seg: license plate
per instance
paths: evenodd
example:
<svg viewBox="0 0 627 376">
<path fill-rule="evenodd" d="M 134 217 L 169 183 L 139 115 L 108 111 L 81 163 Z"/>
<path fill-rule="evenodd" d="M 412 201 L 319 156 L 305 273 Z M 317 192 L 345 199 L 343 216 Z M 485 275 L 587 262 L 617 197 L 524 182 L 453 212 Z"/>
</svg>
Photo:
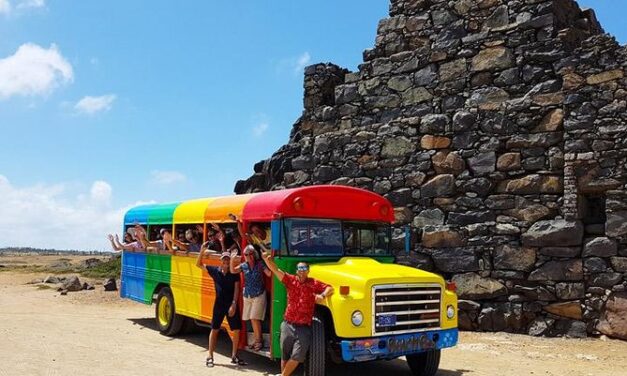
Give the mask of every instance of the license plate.
<svg viewBox="0 0 627 376">
<path fill-rule="evenodd" d="M 396 325 L 396 315 L 382 315 L 377 317 L 377 323 L 379 327 L 387 327 Z"/>
</svg>

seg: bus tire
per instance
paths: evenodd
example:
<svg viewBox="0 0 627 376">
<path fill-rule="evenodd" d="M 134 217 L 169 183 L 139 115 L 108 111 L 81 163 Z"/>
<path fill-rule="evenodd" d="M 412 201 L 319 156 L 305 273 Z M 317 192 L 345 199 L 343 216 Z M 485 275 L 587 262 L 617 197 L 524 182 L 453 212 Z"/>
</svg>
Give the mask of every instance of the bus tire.
<svg viewBox="0 0 627 376">
<path fill-rule="evenodd" d="M 440 350 L 432 350 L 421 353 L 408 355 L 406 356 L 408 365 L 413 375 L 418 376 L 433 376 L 436 374 L 439 367 L 441 352 Z"/>
<path fill-rule="evenodd" d="M 156 301 L 155 310 L 155 320 L 161 334 L 168 336 L 174 336 L 180 333 L 184 323 L 185 317 L 176 313 L 174 299 L 171 291 L 169 287 L 165 287 L 160 290 Z"/>
<path fill-rule="evenodd" d="M 304 376 L 324 376 L 326 372 L 326 348 L 325 323 L 321 316 L 317 313 L 314 317 L 312 323 L 312 337 L 308 355 L 304 363 Z"/>
</svg>

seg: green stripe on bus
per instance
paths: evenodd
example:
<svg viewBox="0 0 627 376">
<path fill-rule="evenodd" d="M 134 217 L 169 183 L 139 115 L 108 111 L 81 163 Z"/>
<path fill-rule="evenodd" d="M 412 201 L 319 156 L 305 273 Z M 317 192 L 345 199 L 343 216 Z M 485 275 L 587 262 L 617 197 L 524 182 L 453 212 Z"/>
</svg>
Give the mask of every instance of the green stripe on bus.
<svg viewBox="0 0 627 376">
<path fill-rule="evenodd" d="M 163 283 L 170 286 L 171 266 L 171 255 L 157 254 L 146 254 L 146 268 L 144 298 L 145 302 L 149 305 L 152 301 L 152 296 L 155 289 L 158 284 Z"/>
</svg>

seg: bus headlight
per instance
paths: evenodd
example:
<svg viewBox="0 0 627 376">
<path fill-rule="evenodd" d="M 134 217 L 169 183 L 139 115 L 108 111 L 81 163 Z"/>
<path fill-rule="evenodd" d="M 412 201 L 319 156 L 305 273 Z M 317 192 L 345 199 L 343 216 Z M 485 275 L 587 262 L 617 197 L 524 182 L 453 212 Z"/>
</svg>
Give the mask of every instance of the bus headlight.
<svg viewBox="0 0 627 376">
<path fill-rule="evenodd" d="M 448 305 L 447 308 L 447 318 L 450 319 L 454 318 L 455 316 L 455 310 L 453 305 Z"/>
<path fill-rule="evenodd" d="M 363 315 L 361 311 L 357 310 L 353 312 L 351 317 L 351 321 L 354 326 L 358 326 L 362 324 L 363 322 Z"/>
</svg>

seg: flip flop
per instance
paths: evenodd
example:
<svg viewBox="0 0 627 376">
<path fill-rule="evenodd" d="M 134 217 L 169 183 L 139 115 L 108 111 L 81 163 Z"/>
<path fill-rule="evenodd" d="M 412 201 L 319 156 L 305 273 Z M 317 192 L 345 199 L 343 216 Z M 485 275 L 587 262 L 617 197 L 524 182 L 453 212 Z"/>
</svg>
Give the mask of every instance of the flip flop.
<svg viewBox="0 0 627 376">
<path fill-rule="evenodd" d="M 213 366 L 214 368 L 214 362 L 213 358 L 207 357 L 206 360 L 206 367 L 212 368 Z"/>
<path fill-rule="evenodd" d="M 255 342 L 252 347 L 253 350 L 256 351 L 260 351 L 263 347 L 263 343 L 261 342 Z"/>
<path fill-rule="evenodd" d="M 236 356 L 231 359 L 231 364 L 233 364 L 243 366 L 247 365 L 248 363 L 242 360 L 238 357 Z"/>
</svg>

